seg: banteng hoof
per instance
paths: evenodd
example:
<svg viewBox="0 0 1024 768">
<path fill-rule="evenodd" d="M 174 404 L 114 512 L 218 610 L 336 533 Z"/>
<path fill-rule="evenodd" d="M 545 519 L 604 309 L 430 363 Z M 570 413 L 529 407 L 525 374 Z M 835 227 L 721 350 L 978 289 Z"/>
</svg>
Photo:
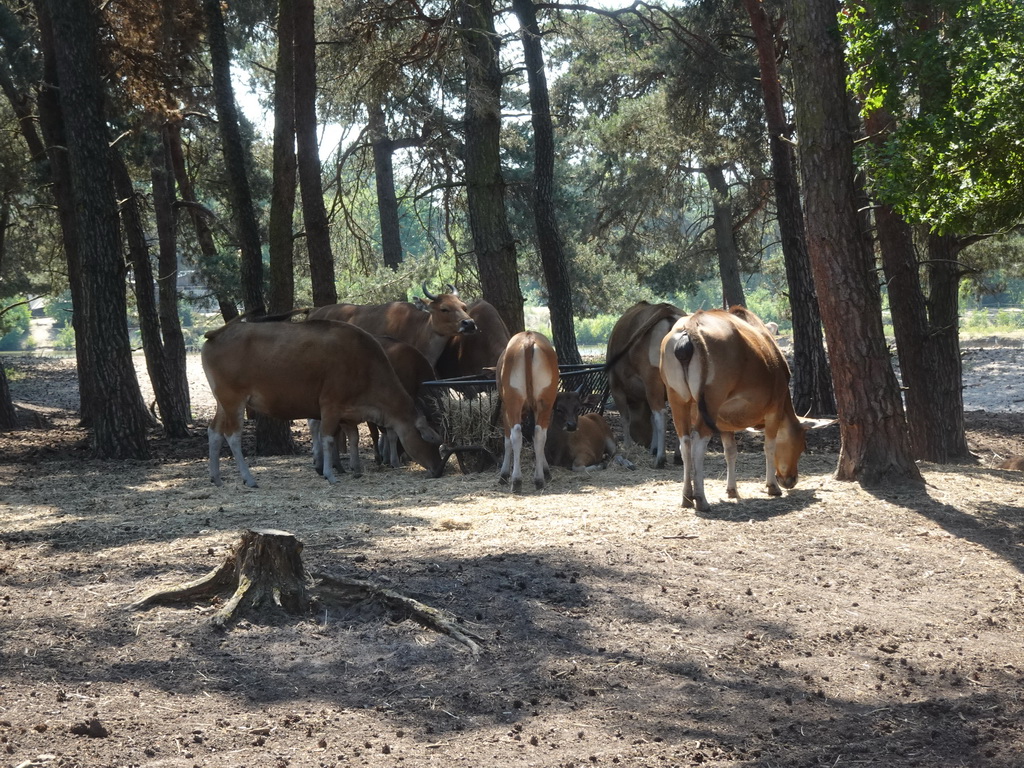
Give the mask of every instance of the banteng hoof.
<svg viewBox="0 0 1024 768">
<path fill-rule="evenodd" d="M 523 480 L 519 479 L 512 482 L 511 487 L 513 493 L 518 494 L 522 492 L 522 481 Z"/>
<path fill-rule="evenodd" d="M 777 497 L 782 495 L 781 489 L 777 486 L 770 485 L 766 487 L 768 495 L 773 497 Z"/>
<path fill-rule="evenodd" d="M 535 487 L 537 491 L 542 490 L 545 486 L 545 480 L 535 480 Z"/>
<path fill-rule="evenodd" d="M 738 490 L 734 489 L 728 489 L 727 492 L 728 497 L 732 499 L 736 499 L 740 498 Z"/>
</svg>

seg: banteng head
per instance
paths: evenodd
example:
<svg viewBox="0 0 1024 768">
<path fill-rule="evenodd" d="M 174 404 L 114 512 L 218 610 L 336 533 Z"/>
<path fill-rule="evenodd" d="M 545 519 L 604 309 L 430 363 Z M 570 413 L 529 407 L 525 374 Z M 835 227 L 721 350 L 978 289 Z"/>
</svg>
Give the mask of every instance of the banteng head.
<svg viewBox="0 0 1024 768">
<path fill-rule="evenodd" d="M 577 428 L 578 417 L 583 407 L 583 403 L 580 392 L 576 391 L 559 392 L 556 398 L 552 414 L 551 431 L 559 431 L 574 432 Z"/>
<path fill-rule="evenodd" d="M 477 331 L 476 323 L 469 315 L 467 311 L 467 305 L 459 298 L 457 290 L 449 284 L 448 292 L 437 295 L 431 294 L 424 283 L 423 291 L 426 298 L 419 298 L 419 303 L 425 311 L 429 312 L 431 325 L 435 333 L 441 336 L 450 337 L 460 334 L 471 334 Z"/>
</svg>

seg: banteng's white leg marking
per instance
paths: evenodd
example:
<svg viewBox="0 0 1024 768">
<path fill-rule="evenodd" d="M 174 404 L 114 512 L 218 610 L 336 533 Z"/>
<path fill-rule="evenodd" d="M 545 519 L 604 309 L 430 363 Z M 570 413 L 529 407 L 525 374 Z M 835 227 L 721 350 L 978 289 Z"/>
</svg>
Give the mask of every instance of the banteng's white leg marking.
<svg viewBox="0 0 1024 768">
<path fill-rule="evenodd" d="M 693 481 L 693 497 L 695 508 L 699 511 L 708 511 L 710 507 L 705 496 L 704 481 L 705 474 L 704 467 L 707 448 L 710 441 L 710 436 L 702 437 L 695 430 L 691 436 L 692 443 Z"/>
<path fill-rule="evenodd" d="M 535 472 L 534 471 L 535 487 L 538 490 L 543 489 L 545 484 L 545 476 L 551 474 L 547 470 L 547 464 L 545 452 L 545 445 L 547 437 L 547 429 L 537 425 L 534 432 Z"/>
<path fill-rule="evenodd" d="M 522 424 L 515 424 L 511 431 L 511 444 L 513 460 L 513 466 L 511 478 L 512 491 L 515 493 L 521 492 L 522 484 L 521 458 L 522 442 Z"/>
<path fill-rule="evenodd" d="M 208 429 L 209 453 L 209 470 L 211 482 L 218 486 L 222 486 L 222 481 L 220 473 L 220 452 L 224 443 L 224 436 L 211 426 Z"/>
<path fill-rule="evenodd" d="M 737 453 L 737 449 L 734 432 L 722 432 L 720 435 L 723 444 L 726 462 L 727 472 L 727 494 L 729 498 L 739 498 L 737 486 L 736 465 Z"/>
</svg>

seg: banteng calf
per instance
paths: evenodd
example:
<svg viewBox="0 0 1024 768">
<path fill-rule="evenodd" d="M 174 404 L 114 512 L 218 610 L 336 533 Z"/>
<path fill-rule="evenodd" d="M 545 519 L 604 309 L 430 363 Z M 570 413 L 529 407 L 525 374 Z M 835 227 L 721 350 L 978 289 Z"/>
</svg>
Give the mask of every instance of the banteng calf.
<svg viewBox="0 0 1024 768">
<path fill-rule="evenodd" d="M 634 464 L 621 455 L 609 425 L 602 415 L 595 413 L 579 414 L 584 404 L 578 391 L 558 393 L 545 448 L 549 465 L 565 467 L 578 471 L 604 469 L 613 461 L 632 470 L 636 469 Z"/>
</svg>

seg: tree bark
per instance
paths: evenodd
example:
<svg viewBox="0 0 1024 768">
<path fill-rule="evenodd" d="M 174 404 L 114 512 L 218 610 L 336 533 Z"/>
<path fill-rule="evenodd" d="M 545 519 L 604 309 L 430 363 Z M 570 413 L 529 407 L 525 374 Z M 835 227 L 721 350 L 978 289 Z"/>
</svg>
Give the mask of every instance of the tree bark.
<svg viewBox="0 0 1024 768">
<path fill-rule="evenodd" d="M 878 242 L 887 282 L 890 309 L 900 365 L 911 445 L 915 459 L 938 462 L 965 461 L 972 459 L 965 437 L 961 378 L 962 374 L 958 342 L 950 350 L 948 337 L 941 332 L 935 333 L 929 320 L 929 307 L 921 285 L 919 261 L 916 252 L 911 227 L 886 204 L 875 204 L 874 213 Z M 867 118 L 867 129 L 872 141 L 883 142 L 890 117 L 878 110 Z M 943 359 L 943 352 L 954 354 L 951 359 Z M 935 253 L 935 257 L 944 258 L 951 254 Z M 957 292 L 955 277 L 953 295 Z"/>
<path fill-rule="evenodd" d="M 561 364 L 577 364 L 582 362 L 576 341 L 569 261 L 556 213 L 554 171 L 555 147 L 548 86 L 546 78 L 540 31 L 533 0 L 513 0 L 513 9 L 519 20 L 528 81 L 534 142 L 534 163 L 533 180 L 534 218 L 539 254 L 546 283 L 551 321 L 553 341 Z"/>
<path fill-rule="evenodd" d="M 98 31 L 89 0 L 48 0 L 60 90 L 60 105 L 66 131 L 68 160 L 75 206 L 75 222 L 81 266 L 83 304 L 75 308 L 81 315 L 82 339 L 89 339 L 87 352 L 95 378 L 94 402 L 91 406 L 94 450 L 99 458 L 147 458 L 149 454 L 146 438 L 147 418 L 133 364 L 126 323 L 125 271 L 119 236 L 117 211 L 114 197 L 97 44 Z"/>
<path fill-rule="evenodd" d="M 959 343 L 959 282 L 963 272 L 957 260 L 961 249 L 955 236 L 933 234 L 928 236 L 928 276 L 929 290 L 927 304 L 930 327 L 929 345 L 934 347 L 936 366 L 922 382 L 928 382 L 928 390 L 931 396 L 933 421 L 937 422 L 935 438 L 935 461 L 974 461 L 966 439 L 963 400 L 962 364 Z"/>
<path fill-rule="evenodd" d="M 185 380 L 176 384 L 161 338 L 161 319 L 156 300 L 156 288 L 139 200 L 127 167 L 117 148 L 110 149 L 115 189 L 120 200 L 121 220 L 134 277 L 133 282 L 143 348 L 148 372 L 165 432 L 170 437 L 188 437 L 188 419 L 187 400 L 182 400 L 181 384 L 183 383 L 187 399 L 187 379 L 184 375 L 184 359 L 178 375 Z M 159 194 L 154 185 L 154 203 Z"/>
<path fill-rule="evenodd" d="M 505 190 L 500 161 L 501 93 L 502 77 L 498 59 L 499 39 L 495 31 L 491 0 L 460 0 L 460 21 L 466 82 L 465 133 L 465 173 L 470 229 L 479 270 L 483 298 L 496 307 L 511 334 L 524 330 L 523 296 L 519 282 L 515 244 L 508 223 L 505 202 Z"/>
<path fill-rule="evenodd" d="M 339 303 L 338 299 L 327 217 L 324 201 L 317 135 L 314 0 L 293 0 L 295 15 L 295 39 L 294 50 L 295 126 L 297 142 L 298 166 L 306 244 L 309 260 L 314 306 L 321 306 Z"/>
<path fill-rule="evenodd" d="M 376 189 L 383 263 L 391 269 L 397 271 L 404 259 L 401 242 L 400 213 L 395 187 L 393 160 L 394 143 L 388 135 L 383 108 L 378 97 L 367 104 L 369 117 L 368 125 L 374 161 Z"/>
<path fill-rule="evenodd" d="M 213 89 L 219 129 L 233 210 L 237 228 L 241 255 L 241 282 L 244 308 L 247 313 L 261 314 L 265 312 L 263 293 L 263 273 L 261 244 L 247 171 L 245 149 L 239 125 L 230 71 L 230 52 L 220 0 L 203 0 L 203 8 L 206 19 L 213 77 Z"/>
<path fill-rule="evenodd" d="M 190 396 L 187 373 L 186 348 L 179 315 L 177 229 L 174 208 L 174 180 L 171 166 L 166 126 L 159 131 L 159 142 L 152 156 L 151 175 L 153 190 L 153 206 L 158 237 L 157 280 L 157 305 L 162 352 L 170 395 L 169 402 L 159 404 L 165 432 L 170 437 L 185 437 L 189 435 L 188 426 L 191 421 Z"/>
<path fill-rule="evenodd" d="M 297 167 L 295 144 L 294 38 L 295 32 L 294 0 L 279 0 L 277 35 L 278 46 L 273 96 L 274 105 L 273 174 L 269 221 L 268 245 L 269 249 L 269 310 L 273 315 L 294 309 L 294 242 L 293 221 L 295 206 Z"/>
<path fill-rule="evenodd" d="M 211 289 L 218 303 L 223 320 L 227 322 L 239 316 L 235 301 L 218 281 L 207 265 L 217 263 L 218 253 L 212 230 L 205 218 L 197 199 L 191 179 L 187 171 L 180 131 L 180 122 L 171 122 L 165 128 L 173 173 L 181 200 L 189 204 L 186 207 L 195 229 L 201 255 L 198 266 L 200 273 Z"/>
<path fill-rule="evenodd" d="M 715 241 L 723 290 L 724 309 L 737 305 L 746 306 L 739 265 L 739 253 L 734 234 L 734 223 L 729 191 L 723 168 L 719 165 L 711 164 L 704 167 L 703 171 L 710 187 L 714 218 Z"/>
<path fill-rule="evenodd" d="M 881 319 L 881 302 L 870 253 L 862 245 L 855 202 L 852 132 L 849 128 L 843 55 L 837 21 L 837 0 L 787 0 L 786 7 L 791 23 L 796 112 L 806 204 L 805 219 L 808 246 L 831 356 L 842 441 L 836 478 L 874 485 L 901 480 L 921 482 L 920 473 L 913 460 L 898 387 L 889 359 Z"/>
<path fill-rule="evenodd" d="M 777 65 L 777 36 L 761 0 L 743 0 L 750 19 L 756 44 L 774 184 L 779 229 L 788 285 L 793 328 L 793 360 L 791 384 L 794 407 L 801 414 L 831 415 L 836 412 L 831 372 L 825 350 L 820 311 L 807 247 L 791 129 L 785 116 L 781 82 Z"/>
<path fill-rule="evenodd" d="M 64 124 L 59 98 L 60 90 L 53 30 L 45 0 L 36 0 L 35 6 L 38 14 L 40 33 L 40 45 L 43 56 L 43 78 L 37 101 L 41 129 L 47 148 L 53 193 L 61 228 L 62 242 L 68 267 L 68 279 L 73 308 L 71 323 L 76 339 L 75 349 L 79 386 L 80 411 L 82 424 L 87 426 L 93 424 L 94 418 L 91 408 L 98 399 L 95 394 L 97 390 L 96 375 L 92 367 L 92 356 L 88 353 L 89 341 L 84 332 L 82 315 L 79 309 L 84 306 L 81 259 L 75 217 L 75 205 Z"/>
</svg>

